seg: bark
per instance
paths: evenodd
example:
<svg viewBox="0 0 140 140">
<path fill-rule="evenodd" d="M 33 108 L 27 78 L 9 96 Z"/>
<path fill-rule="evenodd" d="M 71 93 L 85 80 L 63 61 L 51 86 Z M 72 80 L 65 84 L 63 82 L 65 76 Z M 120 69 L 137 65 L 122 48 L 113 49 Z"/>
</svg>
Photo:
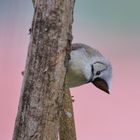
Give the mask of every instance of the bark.
<svg viewBox="0 0 140 140">
<path fill-rule="evenodd" d="M 63 105 L 65 85 L 64 82 L 67 68 L 68 60 L 72 38 L 71 31 L 73 19 L 73 12 L 74 0 L 37 0 L 35 4 L 35 10 L 32 24 L 31 35 L 27 58 L 26 62 L 26 66 L 24 74 L 24 78 L 21 91 L 21 95 L 18 110 L 13 137 L 13 140 L 58 140 L 58 133 L 60 126 L 60 119 L 62 116 Z"/>
<path fill-rule="evenodd" d="M 71 91 L 67 88 L 65 89 L 64 102 L 64 107 L 62 116 L 60 122 L 60 140 L 76 140 L 76 132 L 75 128 L 74 115 L 72 103 L 72 98 L 70 92 Z"/>
</svg>

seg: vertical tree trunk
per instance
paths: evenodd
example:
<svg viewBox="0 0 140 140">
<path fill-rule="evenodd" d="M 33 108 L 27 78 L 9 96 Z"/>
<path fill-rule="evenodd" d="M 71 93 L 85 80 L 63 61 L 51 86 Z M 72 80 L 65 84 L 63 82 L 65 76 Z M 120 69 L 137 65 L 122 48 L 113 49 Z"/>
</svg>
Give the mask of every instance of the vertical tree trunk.
<svg viewBox="0 0 140 140">
<path fill-rule="evenodd" d="M 71 29 L 73 20 L 73 12 L 74 0 L 36 0 L 35 7 L 35 11 L 33 19 L 31 34 L 31 38 L 27 57 L 23 83 L 21 93 L 17 117 L 16 119 L 15 128 L 13 136 L 13 140 L 57 140 L 58 133 L 60 126 L 60 119 L 62 116 L 63 105 L 64 93 L 65 88 L 64 83 L 66 72 L 66 66 L 68 63 L 68 56 L 70 49 L 72 37 L 71 33 Z"/>
<path fill-rule="evenodd" d="M 60 122 L 60 140 L 76 140 L 76 132 L 75 128 L 74 115 L 73 111 L 72 100 L 71 96 L 70 91 L 67 87 L 65 90 L 64 101 L 64 107 L 62 116 Z"/>
</svg>

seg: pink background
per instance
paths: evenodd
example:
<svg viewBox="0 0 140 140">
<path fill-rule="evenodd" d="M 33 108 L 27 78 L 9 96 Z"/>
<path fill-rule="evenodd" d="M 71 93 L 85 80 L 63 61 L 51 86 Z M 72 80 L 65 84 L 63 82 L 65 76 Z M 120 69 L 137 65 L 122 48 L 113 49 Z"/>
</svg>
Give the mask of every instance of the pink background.
<svg viewBox="0 0 140 140">
<path fill-rule="evenodd" d="M 75 20 L 73 28 L 74 42 L 78 42 L 85 43 L 94 47 L 101 51 L 112 63 L 113 69 L 113 85 L 111 95 L 108 95 L 94 87 L 91 83 L 83 86 L 71 89 L 72 94 L 75 100 L 74 105 L 74 109 L 77 134 L 77 140 L 140 140 L 140 73 L 140 15 L 139 2 L 135 0 L 131 2 L 125 0 L 116 2 L 105 1 L 89 0 L 86 1 L 82 0 L 77 1 L 75 11 Z M 32 5 L 30 1 L 12 0 L 0 0 L 0 140 L 11 140 L 12 136 L 20 92 L 22 80 L 21 72 L 24 68 L 29 40 L 28 30 L 31 25 L 33 10 Z"/>
</svg>

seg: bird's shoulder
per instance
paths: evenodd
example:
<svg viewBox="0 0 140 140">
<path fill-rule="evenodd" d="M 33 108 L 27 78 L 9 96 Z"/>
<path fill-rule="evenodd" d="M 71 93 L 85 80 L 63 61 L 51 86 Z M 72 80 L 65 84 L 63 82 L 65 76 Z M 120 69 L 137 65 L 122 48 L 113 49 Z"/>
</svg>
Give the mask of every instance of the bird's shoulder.
<svg viewBox="0 0 140 140">
<path fill-rule="evenodd" d="M 96 49 L 89 46 L 85 44 L 79 43 L 76 43 L 72 44 L 72 51 L 74 51 L 80 49 L 85 49 L 85 50 L 90 57 L 91 57 L 97 54 L 98 53 L 99 53 Z"/>
</svg>

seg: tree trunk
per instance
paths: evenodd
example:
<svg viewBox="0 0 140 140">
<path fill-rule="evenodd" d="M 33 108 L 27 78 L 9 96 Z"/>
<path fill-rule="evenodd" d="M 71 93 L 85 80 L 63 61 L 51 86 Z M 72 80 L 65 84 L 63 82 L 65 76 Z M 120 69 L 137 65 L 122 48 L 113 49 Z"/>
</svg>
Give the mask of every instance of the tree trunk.
<svg viewBox="0 0 140 140">
<path fill-rule="evenodd" d="M 74 0 L 36 0 L 35 5 L 35 9 L 32 26 L 31 33 L 31 37 L 26 64 L 23 83 L 21 91 L 21 95 L 19 105 L 15 126 L 13 137 L 13 140 L 57 140 L 60 126 L 60 119 L 62 115 L 65 86 L 64 82 L 65 80 L 66 71 L 72 38 L 71 31 L 73 19 L 72 15 L 73 15 Z"/>
<path fill-rule="evenodd" d="M 71 91 L 67 88 L 65 89 L 64 102 L 64 107 L 62 116 L 60 122 L 60 140 L 76 140 L 76 132 L 75 127 L 74 116 L 72 102 L 72 98 L 70 92 Z"/>
</svg>

